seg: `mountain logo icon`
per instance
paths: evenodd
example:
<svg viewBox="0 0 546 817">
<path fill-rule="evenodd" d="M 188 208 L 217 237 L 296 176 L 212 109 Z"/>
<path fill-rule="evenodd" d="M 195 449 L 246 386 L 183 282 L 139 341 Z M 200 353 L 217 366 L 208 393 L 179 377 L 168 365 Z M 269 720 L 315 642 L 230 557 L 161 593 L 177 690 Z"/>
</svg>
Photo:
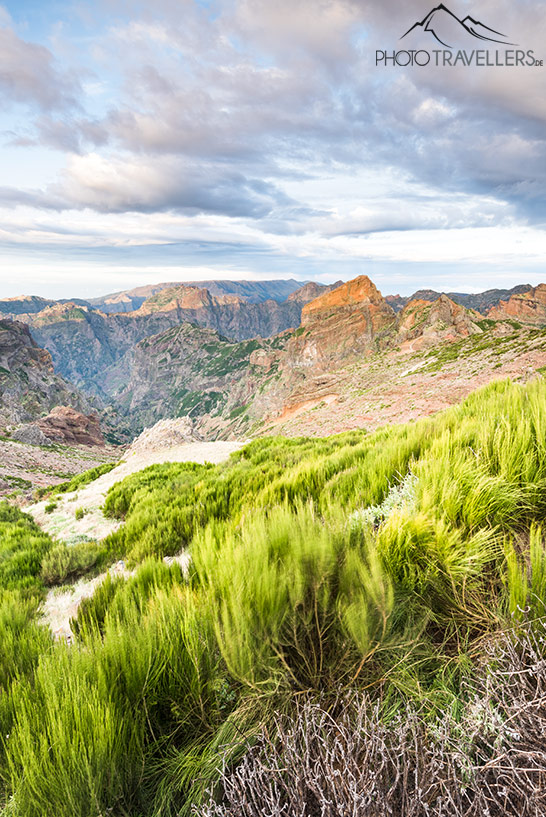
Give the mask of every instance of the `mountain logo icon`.
<svg viewBox="0 0 546 817">
<path fill-rule="evenodd" d="M 460 19 L 454 14 L 443 3 L 430 11 L 423 20 L 414 24 L 400 39 L 407 37 L 412 33 L 426 32 L 444 46 L 450 48 L 467 44 L 471 38 L 486 42 L 500 43 L 506 45 L 517 45 L 507 41 L 507 36 L 496 30 L 467 15 L 464 19 Z"/>
</svg>

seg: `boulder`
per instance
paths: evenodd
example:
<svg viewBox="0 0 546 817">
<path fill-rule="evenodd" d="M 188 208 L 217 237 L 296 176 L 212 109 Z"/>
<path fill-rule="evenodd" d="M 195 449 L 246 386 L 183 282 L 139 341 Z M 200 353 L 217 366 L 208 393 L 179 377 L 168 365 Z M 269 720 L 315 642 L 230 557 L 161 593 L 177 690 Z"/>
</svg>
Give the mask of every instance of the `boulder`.
<svg viewBox="0 0 546 817">
<path fill-rule="evenodd" d="M 57 406 L 46 416 L 18 428 L 13 432 L 12 437 L 22 442 L 38 445 L 50 445 L 56 443 L 70 445 L 81 445 L 95 447 L 104 447 L 105 441 L 100 426 L 98 416 L 94 414 L 86 415 L 70 407 L 64 406 Z"/>
</svg>

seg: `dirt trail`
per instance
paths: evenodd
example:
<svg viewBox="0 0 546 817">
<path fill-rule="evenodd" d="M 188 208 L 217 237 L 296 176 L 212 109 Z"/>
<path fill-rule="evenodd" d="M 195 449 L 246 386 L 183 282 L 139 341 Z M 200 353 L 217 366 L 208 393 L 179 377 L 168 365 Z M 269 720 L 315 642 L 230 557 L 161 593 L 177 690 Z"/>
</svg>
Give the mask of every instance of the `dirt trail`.
<svg viewBox="0 0 546 817">
<path fill-rule="evenodd" d="M 100 540 L 120 526 L 121 522 L 104 518 L 101 508 L 109 488 L 129 475 L 156 463 L 179 462 L 218 463 L 228 458 L 230 454 L 243 446 L 244 442 L 191 442 L 171 447 L 153 448 L 153 441 L 144 438 L 127 452 L 125 460 L 108 473 L 76 492 L 60 496 L 55 510 L 48 515 L 44 509 L 50 500 L 42 501 L 25 509 L 47 531 L 57 539 L 70 543 L 85 539 Z M 107 575 L 130 577 L 134 572 L 126 568 L 124 562 L 120 561 L 110 567 L 109 571 L 90 579 L 83 578 L 74 585 L 50 590 L 42 606 L 42 619 L 51 629 L 55 637 L 71 640 L 70 620 L 76 616 L 81 600 L 91 597 Z M 188 563 L 188 553 L 182 553 L 177 556 L 163 559 L 168 564 L 176 561 L 185 568 Z M 81 519 L 76 519 L 76 508 L 82 508 L 85 512 Z"/>
<path fill-rule="evenodd" d="M 41 527 L 57 539 L 70 543 L 81 539 L 101 540 L 120 526 L 120 521 L 105 518 L 101 510 L 107 491 L 115 484 L 131 474 L 156 463 L 177 462 L 218 463 L 228 458 L 230 454 L 243 446 L 244 442 L 192 442 L 167 448 L 128 451 L 123 462 L 111 471 L 78 491 L 61 495 L 55 499 L 57 506 L 51 513 L 46 513 L 45 508 L 52 500 L 45 500 L 25 508 L 26 512 L 30 513 Z M 76 509 L 82 509 L 85 513 L 80 519 L 76 519 Z"/>
</svg>

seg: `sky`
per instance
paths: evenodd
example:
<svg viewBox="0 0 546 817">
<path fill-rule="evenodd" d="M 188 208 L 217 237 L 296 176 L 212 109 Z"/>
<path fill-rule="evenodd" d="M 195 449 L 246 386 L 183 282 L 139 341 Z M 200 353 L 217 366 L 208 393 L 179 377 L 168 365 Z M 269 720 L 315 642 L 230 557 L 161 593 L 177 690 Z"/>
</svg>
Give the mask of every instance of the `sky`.
<svg viewBox="0 0 546 817">
<path fill-rule="evenodd" d="M 422 287 L 464 292 L 546 281 L 546 68 L 542 66 L 376 66 L 376 51 L 408 48 L 401 35 L 435 6 L 427 0 L 113 0 L 0 0 L 0 296 L 89 297 L 163 280 L 291 278 L 329 282 L 367 273 L 384 293 L 408 294 Z M 511 38 L 510 42 L 546 61 L 546 0 L 451 0 L 446 5 L 461 19 L 468 15 Z M 428 33 L 418 30 L 416 48 L 442 48 Z"/>
</svg>

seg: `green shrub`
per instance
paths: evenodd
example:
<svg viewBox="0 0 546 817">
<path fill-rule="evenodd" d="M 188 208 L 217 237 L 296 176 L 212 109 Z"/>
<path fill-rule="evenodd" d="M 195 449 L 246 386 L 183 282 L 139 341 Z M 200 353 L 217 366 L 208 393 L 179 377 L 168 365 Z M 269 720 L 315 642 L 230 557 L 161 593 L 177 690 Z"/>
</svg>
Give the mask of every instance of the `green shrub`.
<svg viewBox="0 0 546 817">
<path fill-rule="evenodd" d="M 77 475 L 68 481 L 59 484 L 55 486 L 49 486 L 42 488 L 38 488 L 35 493 L 37 499 L 47 496 L 54 496 L 60 494 L 76 491 L 95 480 L 99 477 L 109 472 L 119 464 L 119 462 L 107 463 L 95 467 Z"/>
<path fill-rule="evenodd" d="M 42 561 L 40 576 L 45 585 L 61 585 L 84 575 L 103 561 L 105 551 L 94 543 L 83 542 L 72 546 L 63 543 L 55 546 L 45 555 Z"/>
<path fill-rule="evenodd" d="M 17 636 L 6 636 L 4 677 L 11 690 L 0 699 L 1 745 L 0 774 L 15 817 L 94 817 L 108 813 L 152 817 L 186 815 L 218 777 L 219 755 L 228 747 L 230 761 L 239 757 L 251 736 L 274 728 L 274 712 L 292 712 L 299 695 L 317 695 L 332 714 L 344 689 L 366 690 L 372 701 L 378 695 L 386 715 L 412 700 L 426 732 L 435 715 L 463 711 L 469 695 L 468 679 L 483 662 L 484 650 L 527 608 L 533 617 L 543 616 L 546 599 L 546 550 L 543 531 L 546 512 L 546 383 L 540 378 L 524 386 L 504 382 L 491 384 L 452 409 L 422 421 L 367 434 L 355 432 L 318 440 L 269 438 L 253 442 L 219 465 L 164 464 L 152 467 L 117 484 L 106 497 L 105 511 L 125 521 L 101 549 L 88 544 L 70 548 L 53 544 L 25 515 L 0 505 L 0 587 L 20 588 L 5 610 Z M 44 581 L 62 582 L 100 564 L 106 552 L 145 562 L 130 579 L 108 578 L 79 610 L 74 626 L 75 644 L 51 644 L 33 624 L 34 606 L 18 609 L 26 596 L 38 597 Z M 159 558 L 188 546 L 192 557 L 187 578 L 176 564 L 168 568 Z M 28 639 L 20 657 L 15 654 L 18 635 Z"/>
<path fill-rule="evenodd" d="M 22 589 L 28 594 L 40 593 L 42 586 L 40 578 L 41 561 L 53 545 L 51 538 L 41 530 L 30 516 L 4 502 L 0 502 L 0 594 L 3 589 Z"/>
</svg>

